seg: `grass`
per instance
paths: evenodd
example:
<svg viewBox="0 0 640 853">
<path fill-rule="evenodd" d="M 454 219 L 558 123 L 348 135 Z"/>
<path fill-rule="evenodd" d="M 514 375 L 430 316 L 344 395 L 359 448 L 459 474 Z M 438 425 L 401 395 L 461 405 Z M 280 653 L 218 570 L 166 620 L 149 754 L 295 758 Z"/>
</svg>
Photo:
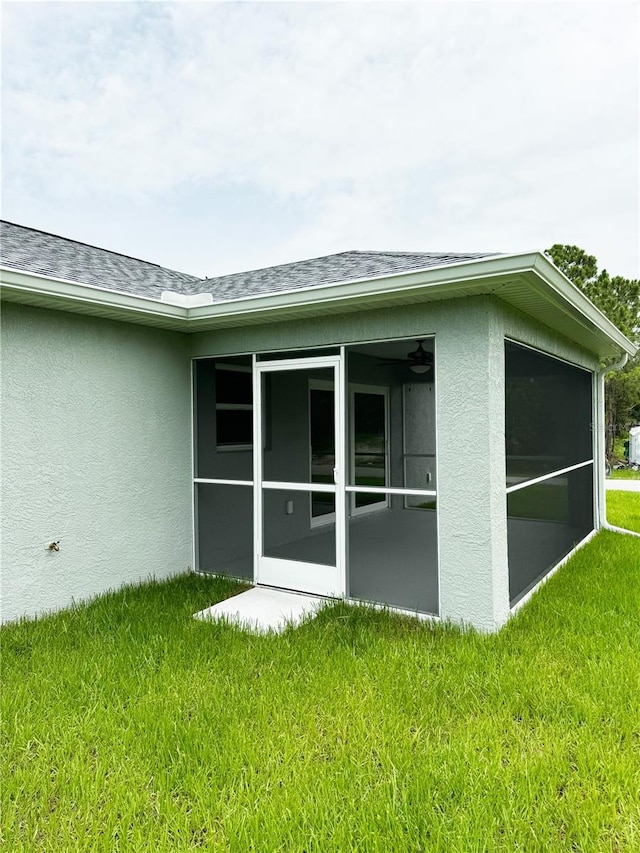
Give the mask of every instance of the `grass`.
<svg viewBox="0 0 640 853">
<path fill-rule="evenodd" d="M 611 479 L 636 480 L 640 480 L 640 471 L 635 471 L 631 469 L 613 469 L 610 474 L 608 478 Z"/>
<path fill-rule="evenodd" d="M 191 613 L 240 589 L 234 582 L 191 575 L 110 594 L 59 615 L 7 627 L 2 630 L 3 694 L 2 814 L 5 849 L 13 851 L 228 851 L 270 853 L 277 851 L 421 851 L 473 853 L 481 851 L 598 851 L 638 851 L 640 842 L 640 539 L 602 531 L 550 580 L 498 635 L 484 636 L 337 603 L 295 631 L 260 637 L 191 619 Z"/>
<path fill-rule="evenodd" d="M 640 533 L 640 492 L 629 492 L 614 490 L 607 490 L 606 496 L 607 506 L 607 519 L 609 523 L 615 526 Z"/>
</svg>

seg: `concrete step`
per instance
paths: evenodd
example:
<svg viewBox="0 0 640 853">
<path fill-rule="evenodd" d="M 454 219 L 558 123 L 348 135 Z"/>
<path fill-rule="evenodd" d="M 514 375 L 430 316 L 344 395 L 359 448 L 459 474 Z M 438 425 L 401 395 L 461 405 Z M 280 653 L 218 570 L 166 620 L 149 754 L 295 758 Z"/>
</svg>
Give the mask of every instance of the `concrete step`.
<svg viewBox="0 0 640 853">
<path fill-rule="evenodd" d="M 289 625 L 297 626 L 306 617 L 314 618 L 318 611 L 328 600 L 322 597 L 306 595 L 288 591 L 258 586 L 215 604 L 195 614 L 194 618 L 205 620 L 213 620 L 222 619 L 244 630 L 255 633 L 265 633 L 269 631 L 280 633 Z"/>
</svg>

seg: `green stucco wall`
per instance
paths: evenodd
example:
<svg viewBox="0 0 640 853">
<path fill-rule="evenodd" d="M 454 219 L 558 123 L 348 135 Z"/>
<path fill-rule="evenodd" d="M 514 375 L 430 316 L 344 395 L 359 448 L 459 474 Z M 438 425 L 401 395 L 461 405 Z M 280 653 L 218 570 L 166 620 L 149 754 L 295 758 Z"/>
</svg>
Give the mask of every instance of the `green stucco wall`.
<svg viewBox="0 0 640 853">
<path fill-rule="evenodd" d="M 83 316 L 4 303 L 2 317 L 2 619 L 36 614 L 151 575 L 161 577 L 187 569 L 192 560 L 191 491 L 190 357 L 304 348 L 399 338 L 435 336 L 440 617 L 495 631 L 509 616 L 504 447 L 504 340 L 506 336 L 592 369 L 597 365 L 593 356 L 493 297 L 473 297 L 186 335 Z M 47 542 L 60 539 L 60 552 L 46 551 Z"/>
<path fill-rule="evenodd" d="M 62 607 L 127 582 L 184 571 L 191 563 L 191 531 L 190 380 L 187 338 L 179 334 L 79 315 L 2 303 L 2 397 L 1 467 L 2 481 L 2 620 Z M 47 551 L 46 544 L 60 539 L 60 552 Z"/>
<path fill-rule="evenodd" d="M 194 334 L 191 338 L 191 354 L 195 357 L 334 345 L 398 338 L 417 338 L 435 335 L 439 571 L 441 617 L 489 631 L 499 628 L 509 617 L 504 425 L 504 341 L 507 336 L 591 369 L 597 366 L 596 359 L 566 339 L 492 297 L 463 298 L 319 318 Z"/>
</svg>

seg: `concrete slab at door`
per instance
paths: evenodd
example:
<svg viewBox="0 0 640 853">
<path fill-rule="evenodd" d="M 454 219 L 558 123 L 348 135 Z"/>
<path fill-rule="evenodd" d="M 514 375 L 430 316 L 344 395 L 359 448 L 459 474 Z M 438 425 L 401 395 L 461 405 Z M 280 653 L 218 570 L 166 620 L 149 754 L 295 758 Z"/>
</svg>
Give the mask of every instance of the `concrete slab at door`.
<svg viewBox="0 0 640 853">
<path fill-rule="evenodd" d="M 271 631 L 281 633 L 286 627 L 299 625 L 305 618 L 314 618 L 327 599 L 263 587 L 256 587 L 225 600 L 195 614 L 194 618 L 205 620 L 224 620 L 244 630 L 256 633 L 265 633 Z"/>
</svg>

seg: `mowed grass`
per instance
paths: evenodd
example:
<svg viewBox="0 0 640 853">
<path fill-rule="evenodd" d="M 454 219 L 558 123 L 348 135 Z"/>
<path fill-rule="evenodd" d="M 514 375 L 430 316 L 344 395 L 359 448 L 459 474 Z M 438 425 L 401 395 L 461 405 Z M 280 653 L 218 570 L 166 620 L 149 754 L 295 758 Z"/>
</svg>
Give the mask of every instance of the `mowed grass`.
<svg viewBox="0 0 640 853">
<path fill-rule="evenodd" d="M 609 479 L 640 480 L 640 471 L 635 471 L 631 469 L 615 469 L 610 472 Z"/>
<path fill-rule="evenodd" d="M 607 519 L 610 524 L 628 530 L 640 533 L 640 492 L 628 492 L 620 490 L 607 490 L 606 496 L 607 506 Z"/>
<path fill-rule="evenodd" d="M 640 840 L 640 539 L 602 531 L 550 580 L 498 635 L 485 636 L 337 603 L 303 626 L 278 636 L 250 636 L 226 625 L 195 622 L 191 613 L 240 589 L 231 582 L 192 575 L 121 591 L 59 615 L 2 629 L 3 695 L 2 820 L 6 851 L 297 851 L 441 851 L 447 853 L 482 851 L 638 851 Z"/>
</svg>

